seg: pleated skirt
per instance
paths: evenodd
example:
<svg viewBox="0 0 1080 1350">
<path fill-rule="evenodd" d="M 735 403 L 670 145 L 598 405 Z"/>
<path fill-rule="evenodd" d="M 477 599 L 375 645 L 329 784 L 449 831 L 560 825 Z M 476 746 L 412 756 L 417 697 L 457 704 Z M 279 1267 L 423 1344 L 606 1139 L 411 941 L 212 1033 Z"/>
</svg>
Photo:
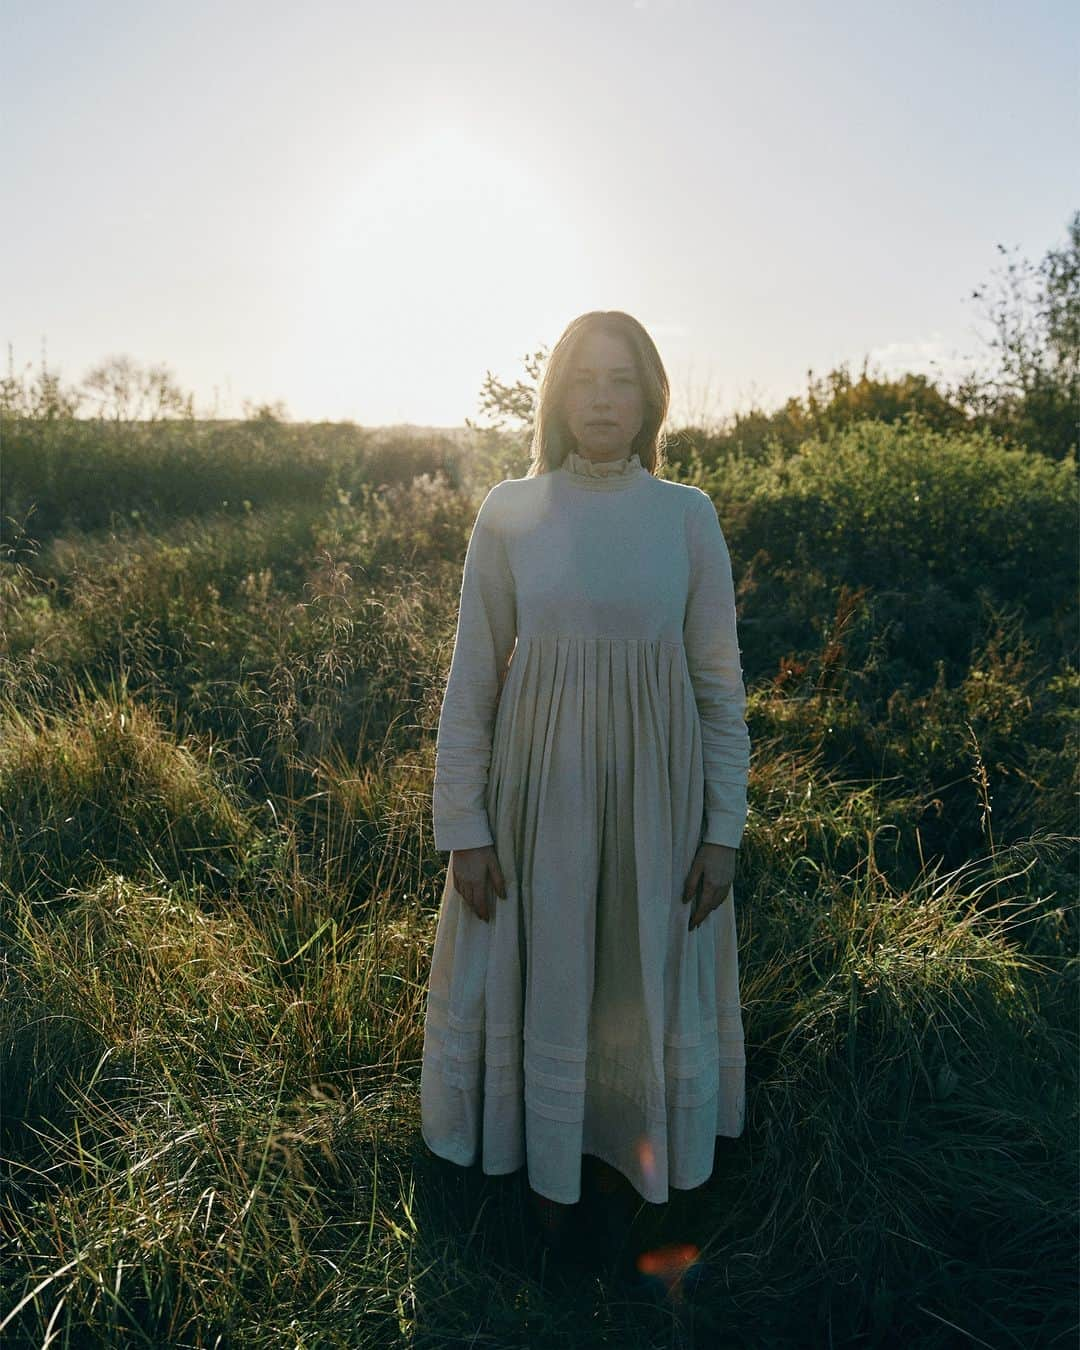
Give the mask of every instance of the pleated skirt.
<svg viewBox="0 0 1080 1350">
<path fill-rule="evenodd" d="M 437 922 L 427 996 L 421 1079 L 421 1129 L 427 1145 L 438 1155 L 466 1167 L 480 1160 L 484 1173 L 505 1174 L 526 1166 L 531 1189 L 563 1204 L 580 1199 L 582 1154 L 592 1153 L 620 1171 L 647 1202 L 664 1203 L 671 1188 L 693 1189 L 711 1176 L 716 1137 L 742 1134 L 745 1109 L 745 1052 L 740 1003 L 734 891 L 696 930 L 687 931 L 690 908 L 680 897 L 702 833 L 704 786 L 700 722 L 682 644 L 639 639 L 520 634 L 496 711 L 485 805 L 508 895 L 495 899 L 491 921 L 477 919 L 457 891 L 448 866 Z"/>
</svg>

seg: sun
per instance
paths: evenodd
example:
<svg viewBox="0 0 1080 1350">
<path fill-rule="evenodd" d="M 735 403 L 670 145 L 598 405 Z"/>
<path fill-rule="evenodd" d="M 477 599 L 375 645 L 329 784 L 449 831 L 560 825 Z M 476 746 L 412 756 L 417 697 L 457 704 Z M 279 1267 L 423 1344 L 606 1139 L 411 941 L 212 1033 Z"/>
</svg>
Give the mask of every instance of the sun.
<svg viewBox="0 0 1080 1350">
<path fill-rule="evenodd" d="M 339 382 L 391 360 L 408 361 L 420 380 L 441 380 L 468 398 L 474 398 L 485 365 L 477 366 L 477 352 L 488 367 L 509 361 L 515 364 L 552 330 L 559 331 L 579 299 L 588 273 L 583 251 L 570 226 L 573 213 L 553 197 L 526 162 L 454 125 L 435 126 L 375 161 L 356 181 L 341 185 L 312 236 L 304 274 L 303 312 L 295 330 L 304 335 L 296 359 L 306 361 L 318 350 L 321 377 Z"/>
</svg>

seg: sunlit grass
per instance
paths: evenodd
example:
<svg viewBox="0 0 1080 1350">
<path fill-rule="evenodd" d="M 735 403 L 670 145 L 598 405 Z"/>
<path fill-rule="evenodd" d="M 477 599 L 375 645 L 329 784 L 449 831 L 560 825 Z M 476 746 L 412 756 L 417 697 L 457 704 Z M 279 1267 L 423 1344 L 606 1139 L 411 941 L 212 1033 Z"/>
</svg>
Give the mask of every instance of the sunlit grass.
<svg viewBox="0 0 1080 1350">
<path fill-rule="evenodd" d="M 432 743 L 473 502 L 443 481 L 422 477 L 413 488 L 341 496 L 303 512 L 287 506 L 158 521 L 153 530 L 71 531 L 3 563 L 4 635 L 0 705 L 0 895 L 3 905 L 0 1335 L 12 1346 L 647 1346 L 671 1343 L 673 1321 L 699 1346 L 1061 1344 L 1074 1323 L 1077 970 L 1076 846 L 1064 807 L 1075 781 L 1074 665 L 1013 622 L 972 616 L 970 661 L 958 681 L 941 680 L 932 663 L 901 693 L 888 690 L 870 612 L 835 599 L 818 613 L 819 637 L 751 680 L 752 812 L 736 885 L 748 1064 L 747 1130 L 718 1144 L 714 1178 L 664 1208 L 639 1205 L 632 1229 L 639 1285 L 554 1270 L 534 1239 L 520 1177 L 489 1178 L 433 1159 L 419 1136 L 418 1089 L 425 991 L 443 870 L 429 830 Z"/>
</svg>

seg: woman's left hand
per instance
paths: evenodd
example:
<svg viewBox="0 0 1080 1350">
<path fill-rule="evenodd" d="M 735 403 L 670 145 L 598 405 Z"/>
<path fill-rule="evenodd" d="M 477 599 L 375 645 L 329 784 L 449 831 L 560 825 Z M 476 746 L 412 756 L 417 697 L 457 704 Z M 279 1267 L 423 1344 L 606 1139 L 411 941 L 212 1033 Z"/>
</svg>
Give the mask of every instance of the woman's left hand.
<svg viewBox="0 0 1080 1350">
<path fill-rule="evenodd" d="M 693 906 L 687 929 L 692 931 L 729 896 L 734 877 L 738 849 L 718 844 L 701 843 L 684 885 L 682 900 L 685 905 L 693 900 L 700 887 L 700 894 Z"/>
</svg>

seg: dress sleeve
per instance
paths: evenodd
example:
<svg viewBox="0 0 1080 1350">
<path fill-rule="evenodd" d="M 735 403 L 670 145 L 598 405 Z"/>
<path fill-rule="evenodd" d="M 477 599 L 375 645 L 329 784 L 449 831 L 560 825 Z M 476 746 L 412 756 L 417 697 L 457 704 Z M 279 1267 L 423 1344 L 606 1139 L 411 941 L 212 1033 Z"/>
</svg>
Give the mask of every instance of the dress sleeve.
<svg viewBox="0 0 1080 1350">
<path fill-rule="evenodd" d="M 746 697 L 738 642 L 733 578 L 729 552 L 711 498 L 698 488 L 700 499 L 688 516 L 690 575 L 683 631 L 687 661 L 700 718 L 703 749 L 705 789 L 704 830 L 700 841 L 739 847 L 746 823 L 750 741 L 745 717 Z"/>
<path fill-rule="evenodd" d="M 516 637 L 516 602 L 514 582 L 497 519 L 496 485 L 482 502 L 469 541 L 464 564 L 456 636 L 438 724 L 433 793 L 433 828 L 437 851 L 477 847 L 494 843 L 484 802 L 492 752 L 494 719 L 502 680 Z"/>
</svg>

